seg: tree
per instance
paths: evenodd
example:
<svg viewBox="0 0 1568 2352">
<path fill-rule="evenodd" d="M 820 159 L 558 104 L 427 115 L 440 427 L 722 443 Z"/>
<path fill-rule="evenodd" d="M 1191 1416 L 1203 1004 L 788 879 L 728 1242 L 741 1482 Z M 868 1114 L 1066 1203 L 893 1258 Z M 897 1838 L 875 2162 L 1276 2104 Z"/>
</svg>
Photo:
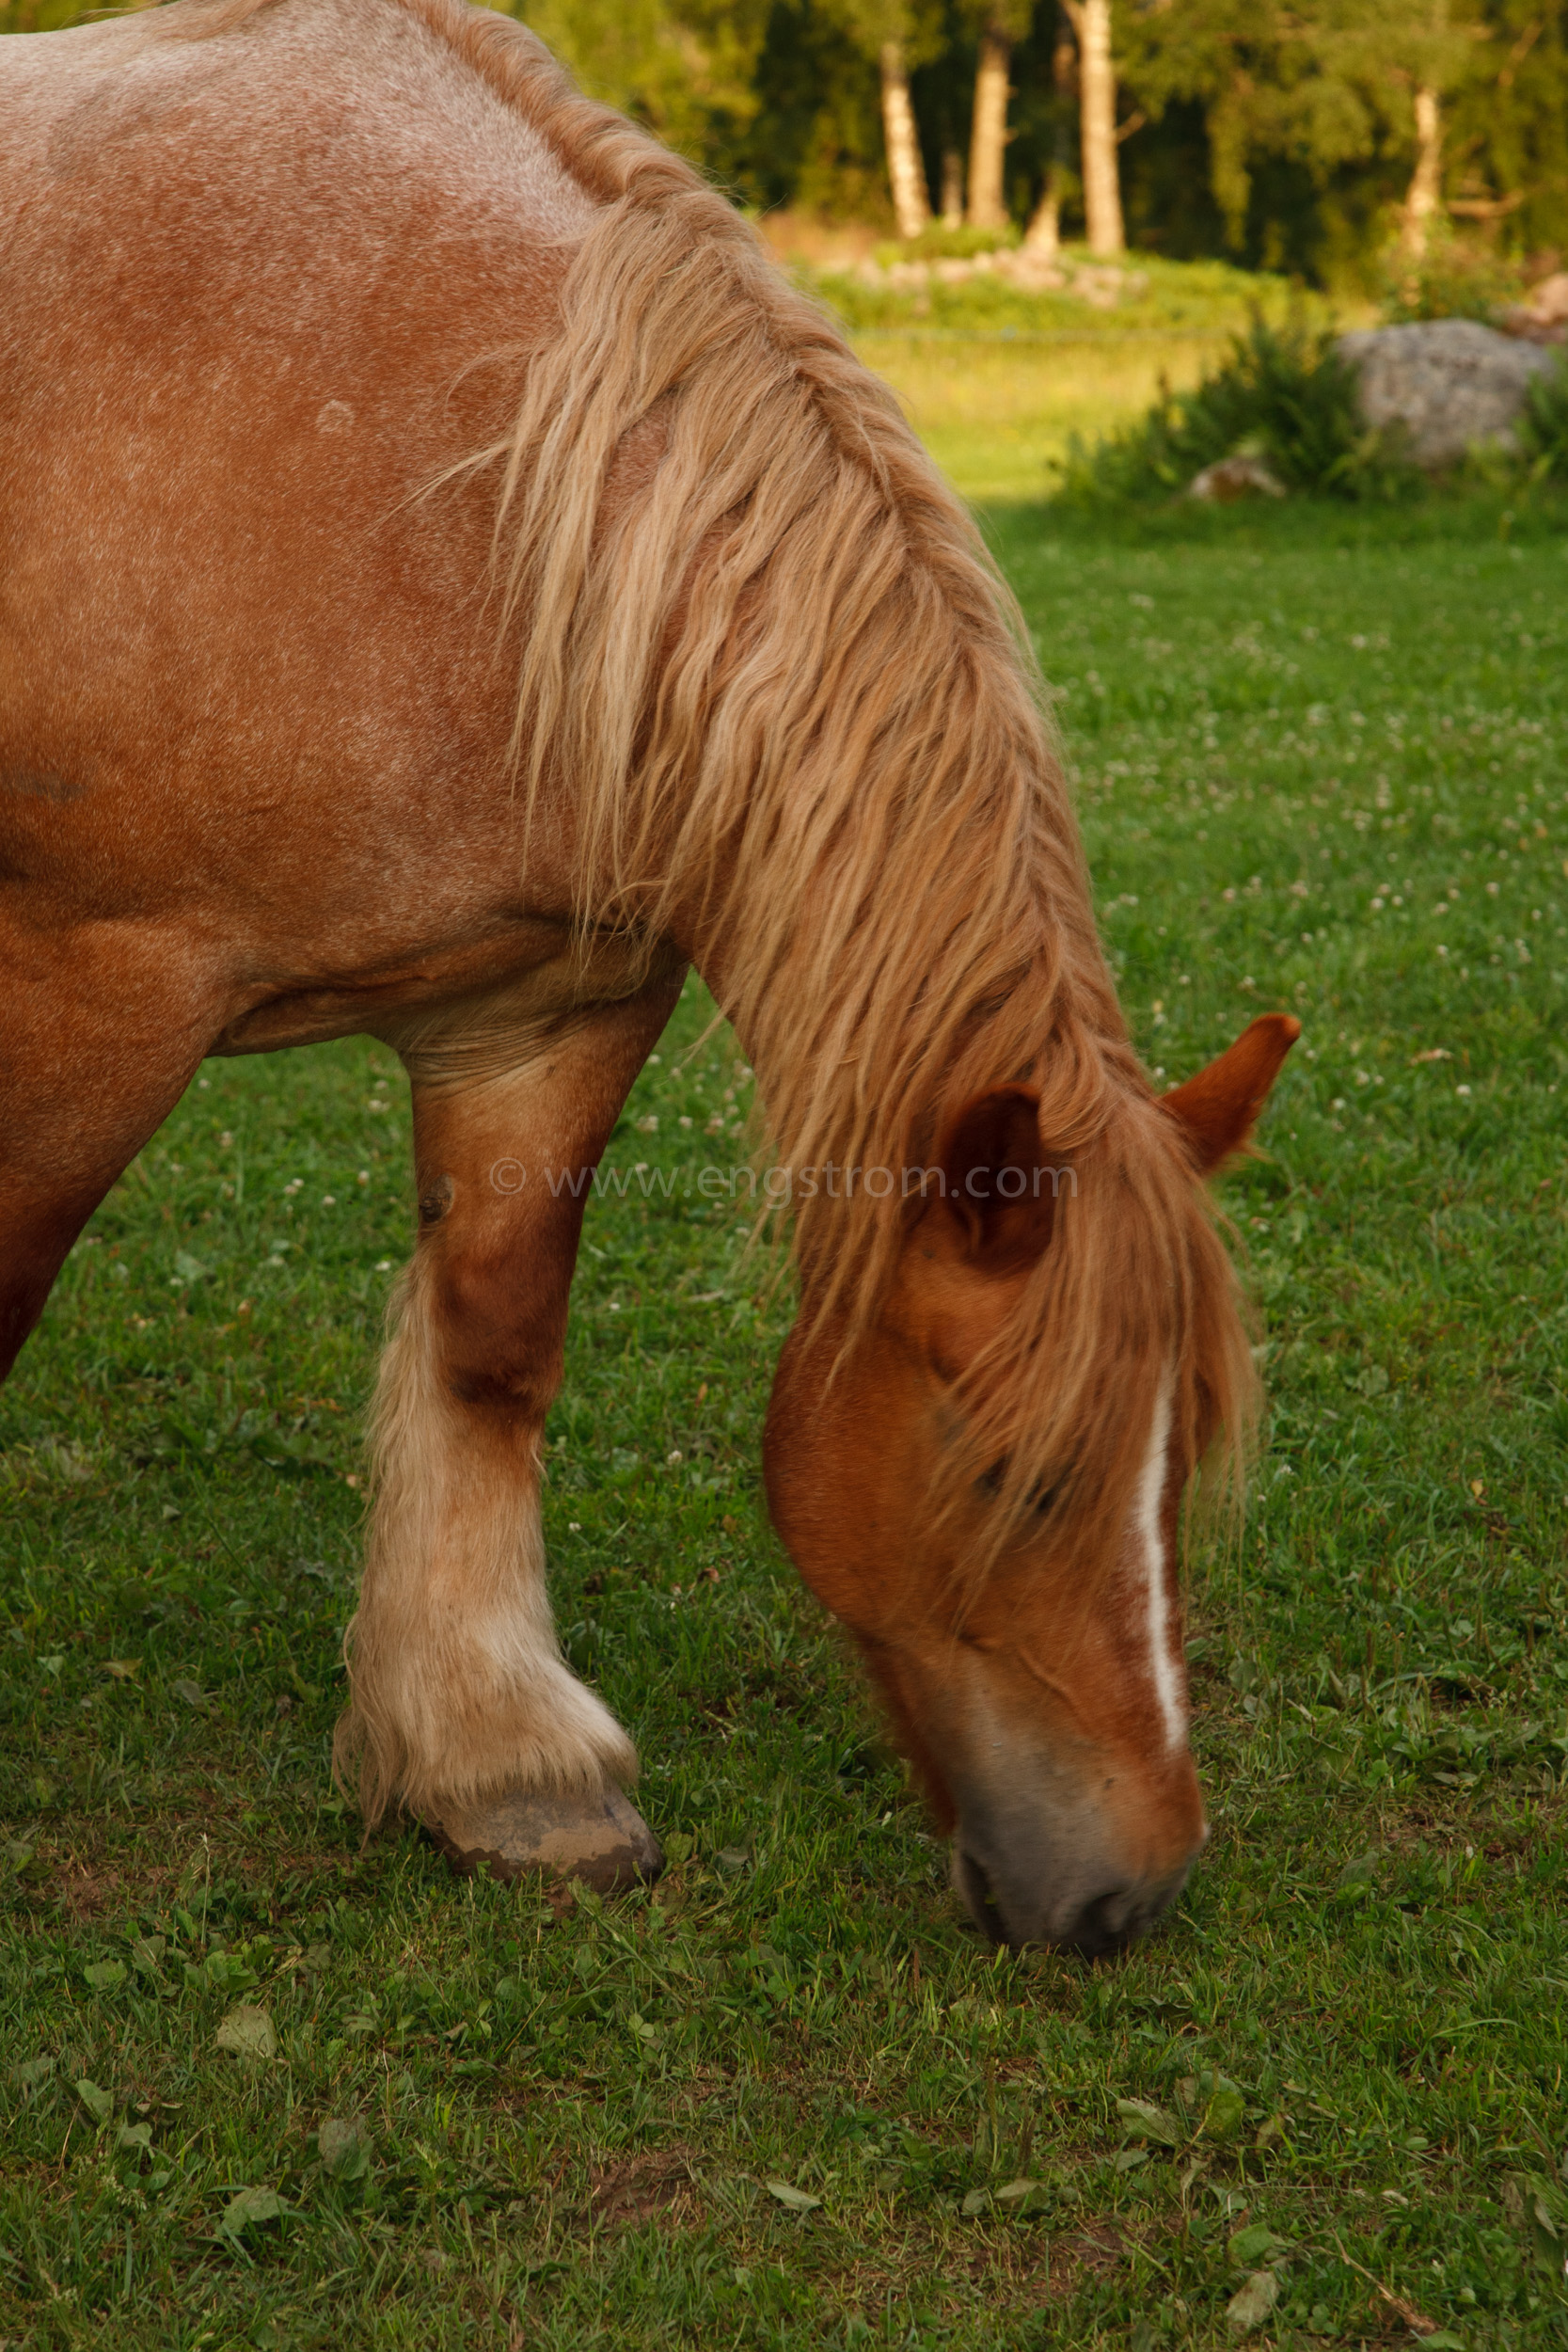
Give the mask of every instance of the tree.
<svg viewBox="0 0 1568 2352">
<path fill-rule="evenodd" d="M 667 142 L 696 159 L 729 165 L 757 110 L 756 70 L 767 24 L 768 0 L 499 0 L 500 11 L 525 20 L 569 70 L 585 92 L 647 123 Z"/>
<path fill-rule="evenodd" d="M 1124 24 L 1123 74 L 1140 105 L 1156 123 L 1175 101 L 1196 100 L 1203 107 L 1209 145 L 1211 185 L 1232 247 L 1242 245 L 1251 191 L 1251 164 L 1255 153 L 1291 148 L 1295 83 L 1306 69 L 1305 52 L 1287 39 L 1277 0 L 1184 0 L 1180 8 L 1168 4 L 1132 11 Z"/>
<path fill-rule="evenodd" d="M 981 17 L 969 157 L 967 217 L 970 226 L 989 230 L 1006 229 L 1009 218 L 1004 188 L 1012 47 L 1027 33 L 1034 0 L 990 0 Z"/>
<path fill-rule="evenodd" d="M 912 68 L 940 53 L 942 38 L 936 0 L 841 0 L 841 15 L 847 30 L 864 55 L 876 58 L 880 77 L 882 123 L 888 176 L 898 233 L 905 239 L 916 239 L 930 223 L 929 197 L 909 77 Z"/>
<path fill-rule="evenodd" d="M 1363 0 L 1312 0 L 1304 20 L 1304 42 L 1316 72 L 1304 87 L 1305 119 L 1318 134 L 1315 146 L 1337 161 L 1371 159 L 1381 147 L 1410 157 L 1411 172 L 1401 214 L 1401 246 L 1406 262 L 1419 264 L 1443 213 L 1443 118 L 1446 105 L 1476 71 L 1480 53 L 1491 31 L 1468 0 L 1379 0 L 1374 10 Z M 1365 127 L 1360 140 L 1335 152 L 1332 142 L 1323 138 L 1312 102 L 1313 85 L 1338 85 L 1360 100 Z"/>
<path fill-rule="evenodd" d="M 1568 0 L 1488 0 L 1484 17 L 1492 38 L 1445 110 L 1447 211 L 1525 252 L 1568 247 L 1568 146 L 1562 131 L 1568 117 Z"/>
<path fill-rule="evenodd" d="M 971 227 L 988 230 L 1003 229 L 1008 220 L 1003 189 L 1012 40 L 1002 18 L 990 16 L 981 27 L 974 90 L 969 161 L 967 217 Z"/>
<path fill-rule="evenodd" d="M 1205 107 L 1212 187 L 1233 246 L 1243 244 L 1256 164 L 1264 156 L 1289 157 L 1309 173 L 1322 210 L 1349 177 L 1374 199 L 1379 193 L 1396 216 L 1405 261 L 1418 263 L 1445 217 L 1450 160 L 1468 179 L 1456 206 L 1480 221 L 1497 222 L 1527 199 L 1519 130 L 1528 119 L 1541 196 L 1537 220 L 1562 222 L 1568 192 L 1560 129 L 1554 141 L 1544 127 L 1568 93 L 1564 0 L 1183 0 L 1180 8 L 1166 3 L 1129 17 L 1126 72 L 1141 103 L 1156 118 L 1174 98 L 1198 99 Z M 1520 104 L 1512 94 L 1521 71 L 1531 80 L 1530 97 Z"/>
<path fill-rule="evenodd" d="M 883 124 L 890 183 L 898 232 L 905 239 L 916 239 L 929 224 L 930 211 L 924 166 L 910 88 L 905 47 L 901 40 L 885 40 L 879 53 Z"/>
<path fill-rule="evenodd" d="M 1041 191 L 1024 238 L 1024 250 L 1041 261 L 1053 261 L 1059 251 L 1061 205 L 1070 175 L 1070 140 L 1077 98 L 1077 54 L 1066 11 L 1058 11 L 1052 51 L 1052 103 L 1050 119 L 1050 143 Z"/>
<path fill-rule="evenodd" d="M 1118 167 L 1118 135 L 1116 123 L 1117 82 L 1112 39 L 1111 0 L 1063 0 L 1078 45 L 1082 163 L 1087 242 L 1092 254 L 1117 255 L 1125 249 Z"/>
</svg>

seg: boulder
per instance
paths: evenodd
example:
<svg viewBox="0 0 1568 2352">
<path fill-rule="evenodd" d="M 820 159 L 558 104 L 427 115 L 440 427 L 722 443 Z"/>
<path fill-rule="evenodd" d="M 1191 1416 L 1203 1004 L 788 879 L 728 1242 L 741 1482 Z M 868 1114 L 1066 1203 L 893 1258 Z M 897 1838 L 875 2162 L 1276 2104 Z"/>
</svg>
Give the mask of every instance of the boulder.
<svg viewBox="0 0 1568 2352">
<path fill-rule="evenodd" d="M 1543 280 L 1533 289 L 1528 301 L 1504 311 L 1499 323 L 1506 333 L 1542 344 L 1568 344 L 1568 273 L 1558 272 Z"/>
<path fill-rule="evenodd" d="M 1338 351 L 1358 374 L 1362 410 L 1370 426 L 1402 425 L 1408 433 L 1411 454 L 1418 465 L 1432 471 L 1461 460 L 1474 444 L 1489 442 L 1510 448 L 1531 378 L 1555 367 L 1557 354 L 1468 320 L 1446 319 L 1349 333 L 1338 338 Z"/>
<path fill-rule="evenodd" d="M 1233 455 L 1205 467 L 1190 483 L 1187 495 L 1201 501 L 1226 503 L 1259 495 L 1280 499 L 1287 494 L 1282 485 L 1260 458 L 1245 453 Z"/>
</svg>

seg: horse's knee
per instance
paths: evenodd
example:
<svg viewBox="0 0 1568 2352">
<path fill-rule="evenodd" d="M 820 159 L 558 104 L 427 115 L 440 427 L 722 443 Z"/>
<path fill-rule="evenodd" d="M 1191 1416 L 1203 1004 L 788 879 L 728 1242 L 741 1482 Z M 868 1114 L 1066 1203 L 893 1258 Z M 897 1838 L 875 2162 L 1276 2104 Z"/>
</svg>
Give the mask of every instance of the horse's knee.
<svg viewBox="0 0 1568 2352">
<path fill-rule="evenodd" d="M 428 1298 L 442 1380 L 451 1398 L 464 1406 L 493 1408 L 529 1420 L 542 1420 L 560 1387 L 564 1368 L 565 1295 L 558 1302 L 531 1283 L 513 1252 L 473 1250 L 444 1253 Z"/>
</svg>

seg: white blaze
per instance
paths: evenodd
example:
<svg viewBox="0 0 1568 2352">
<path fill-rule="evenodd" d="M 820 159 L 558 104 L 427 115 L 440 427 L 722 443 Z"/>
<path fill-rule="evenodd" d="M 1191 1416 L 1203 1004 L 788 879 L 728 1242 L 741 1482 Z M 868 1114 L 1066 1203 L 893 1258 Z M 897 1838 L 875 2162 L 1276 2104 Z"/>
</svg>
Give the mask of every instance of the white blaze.
<svg viewBox="0 0 1568 2352">
<path fill-rule="evenodd" d="M 1178 1743 L 1185 1734 L 1186 1717 L 1180 1679 L 1171 1652 L 1170 1611 L 1162 1525 L 1162 1507 L 1166 1478 L 1171 1418 L 1170 1385 L 1163 1385 L 1157 1401 L 1148 1451 L 1140 1475 L 1133 1522 L 1146 1581 L 1147 1626 L 1152 1679 L 1170 1746 Z"/>
</svg>

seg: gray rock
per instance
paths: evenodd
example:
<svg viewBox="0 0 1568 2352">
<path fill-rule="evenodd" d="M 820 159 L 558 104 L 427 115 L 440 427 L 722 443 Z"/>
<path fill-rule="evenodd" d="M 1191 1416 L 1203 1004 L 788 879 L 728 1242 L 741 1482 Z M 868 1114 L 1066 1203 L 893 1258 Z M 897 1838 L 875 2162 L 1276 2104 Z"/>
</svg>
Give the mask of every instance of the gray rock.
<svg viewBox="0 0 1568 2352">
<path fill-rule="evenodd" d="M 1531 378 L 1555 367 L 1556 354 L 1468 320 L 1446 319 L 1349 333 L 1338 339 L 1338 353 L 1359 374 L 1361 407 L 1370 426 L 1402 424 L 1408 432 L 1412 457 L 1426 469 L 1437 469 L 1462 459 L 1474 443 L 1492 443 L 1510 448 Z"/>
</svg>

